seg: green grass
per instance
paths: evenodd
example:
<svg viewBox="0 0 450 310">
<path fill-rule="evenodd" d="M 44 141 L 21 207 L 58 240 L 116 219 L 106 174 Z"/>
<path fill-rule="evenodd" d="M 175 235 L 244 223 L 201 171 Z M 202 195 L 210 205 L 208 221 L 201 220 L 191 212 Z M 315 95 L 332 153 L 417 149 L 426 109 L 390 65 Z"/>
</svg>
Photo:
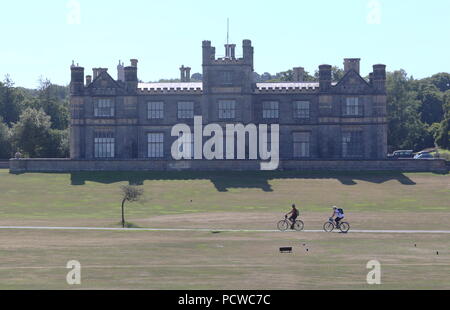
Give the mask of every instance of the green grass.
<svg viewBox="0 0 450 310">
<path fill-rule="evenodd" d="M 0 231 L 0 289 L 74 289 L 67 286 L 65 264 L 70 260 L 79 260 L 82 265 L 82 289 L 392 289 L 449 289 L 450 238 L 446 235 L 406 235 L 267 233 L 148 232 L 64 231 Z M 145 197 L 142 203 L 127 204 L 126 211 L 130 227 L 191 228 L 243 228 L 274 229 L 276 223 L 294 202 L 300 207 L 307 229 L 320 229 L 330 213 L 330 205 L 343 206 L 353 229 L 450 229 L 450 176 L 446 174 L 420 173 L 356 173 L 232 172 L 213 173 L 197 172 L 37 174 L 12 175 L 6 170 L 0 170 L 0 225 L 85 226 L 120 226 L 120 186 L 124 184 L 139 184 L 144 187 Z M 382 286 L 374 287 L 366 285 L 367 261 L 378 259 L 383 267 Z M 282 255 L 276 250 L 283 246 L 294 246 L 294 254 Z M 303 242 L 310 251 L 306 253 Z"/>
<path fill-rule="evenodd" d="M 134 218 L 176 214 L 211 212 L 240 212 L 284 211 L 294 202 L 305 211 L 314 212 L 323 212 L 333 205 L 338 205 L 357 212 L 371 211 L 382 212 L 417 212 L 450 211 L 450 176 L 428 173 L 334 173 L 256 172 L 205 173 L 199 172 L 129 173 L 28 174 L 12 175 L 6 170 L 0 170 L 0 219 L 117 219 L 117 213 L 120 207 L 120 184 L 140 184 L 144 187 L 145 193 L 143 202 L 127 205 L 127 216 Z"/>
<path fill-rule="evenodd" d="M 197 233 L 75 232 L 13 232 L 0 232 L 0 237 L 7 237 L 1 246 L 0 275 L 0 289 L 233 289 L 405 289 L 450 289 L 450 257 L 450 240 L 447 236 L 431 235 L 395 235 L 351 235 L 327 234 L 235 233 L 219 234 Z M 78 260 L 82 266 L 82 286 L 70 288 L 65 281 L 68 270 L 64 266 L 71 260 Z M 366 264 L 372 260 L 379 260 L 382 270 L 382 286 L 369 286 L 366 282 Z M 293 246 L 293 254 L 279 254 L 279 246 Z M 441 255 L 436 255 L 438 249 Z"/>
</svg>

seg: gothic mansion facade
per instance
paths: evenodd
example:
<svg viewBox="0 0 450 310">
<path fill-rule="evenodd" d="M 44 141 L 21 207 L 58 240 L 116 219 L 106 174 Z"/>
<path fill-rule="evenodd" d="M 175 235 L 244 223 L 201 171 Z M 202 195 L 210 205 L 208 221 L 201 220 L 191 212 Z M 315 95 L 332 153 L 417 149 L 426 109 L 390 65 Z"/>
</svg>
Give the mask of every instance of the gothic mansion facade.
<svg viewBox="0 0 450 310">
<path fill-rule="evenodd" d="M 96 160 L 100 161 L 123 160 L 174 161 L 171 151 L 172 145 L 178 138 L 171 135 L 173 126 L 181 123 L 194 127 L 194 116 L 202 116 L 204 125 L 214 123 L 224 127 L 228 124 L 280 124 L 280 160 L 376 160 L 385 159 L 387 152 L 386 65 L 374 65 L 368 82 L 360 76 L 360 59 L 345 59 L 344 65 L 345 75 L 339 82 L 333 84 L 331 65 L 319 66 L 319 82 L 303 82 L 304 68 L 294 68 L 294 81 L 281 83 L 257 83 L 253 82 L 254 64 L 254 50 L 250 40 L 243 40 L 243 57 L 236 57 L 234 45 L 226 44 L 226 57 L 216 57 L 216 52 L 210 41 L 203 41 L 203 82 L 190 82 L 190 68 L 181 67 L 181 83 L 141 83 L 138 79 L 138 60 L 132 60 L 129 67 L 119 63 L 117 79 L 112 78 L 104 68 L 93 69 L 93 76 L 85 76 L 83 67 L 71 65 L 70 101 L 71 113 L 70 138 L 71 160 Z"/>
</svg>

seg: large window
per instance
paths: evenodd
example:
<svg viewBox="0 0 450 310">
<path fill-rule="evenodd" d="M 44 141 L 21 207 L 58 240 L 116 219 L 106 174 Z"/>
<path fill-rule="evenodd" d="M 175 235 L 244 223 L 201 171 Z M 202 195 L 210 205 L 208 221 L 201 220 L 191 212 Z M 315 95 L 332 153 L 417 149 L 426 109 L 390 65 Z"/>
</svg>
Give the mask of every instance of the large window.
<svg viewBox="0 0 450 310">
<path fill-rule="evenodd" d="M 362 116 L 363 114 L 362 106 L 361 106 L 359 102 L 359 98 L 355 97 L 350 97 L 346 99 L 344 111 L 344 116 Z"/>
<path fill-rule="evenodd" d="M 220 100 L 218 104 L 219 104 L 219 119 L 233 119 L 235 118 L 236 106 L 236 102 L 233 100 Z"/>
<path fill-rule="evenodd" d="M 233 72 L 231 71 L 222 71 L 221 74 L 221 80 L 223 84 L 228 85 L 232 84 L 233 78 Z"/>
<path fill-rule="evenodd" d="M 97 117 L 114 117 L 115 115 L 115 109 L 114 104 L 112 99 L 97 99 L 94 103 L 94 116 Z"/>
<path fill-rule="evenodd" d="M 263 102 L 263 118 L 266 119 L 275 119 L 279 118 L 279 102 L 275 101 L 265 101 L 267 102 Z"/>
<path fill-rule="evenodd" d="M 115 142 L 114 133 L 112 132 L 97 132 L 95 133 L 94 142 L 94 157 L 97 158 L 114 158 L 115 156 Z"/>
<path fill-rule="evenodd" d="M 178 105 L 178 119 L 193 119 L 194 117 L 194 102 L 179 102 Z"/>
<path fill-rule="evenodd" d="M 163 158 L 164 156 L 164 134 L 162 133 L 148 133 L 148 157 L 151 158 Z"/>
<path fill-rule="evenodd" d="M 293 134 L 293 154 L 294 158 L 305 158 L 310 157 L 310 138 L 311 134 L 308 132 L 296 132 L 294 133 Z"/>
<path fill-rule="evenodd" d="M 306 101 L 296 101 L 292 104 L 294 105 L 293 109 L 294 113 L 294 118 L 299 119 L 309 119 L 310 117 L 310 102 Z"/>
<path fill-rule="evenodd" d="M 343 157 L 362 157 L 363 155 L 363 136 L 361 131 L 353 131 L 351 132 L 343 132 L 342 135 L 342 153 Z"/>
<path fill-rule="evenodd" d="M 162 102 L 148 102 L 147 110 L 148 112 L 148 119 L 163 119 L 164 117 L 164 103 Z"/>
</svg>

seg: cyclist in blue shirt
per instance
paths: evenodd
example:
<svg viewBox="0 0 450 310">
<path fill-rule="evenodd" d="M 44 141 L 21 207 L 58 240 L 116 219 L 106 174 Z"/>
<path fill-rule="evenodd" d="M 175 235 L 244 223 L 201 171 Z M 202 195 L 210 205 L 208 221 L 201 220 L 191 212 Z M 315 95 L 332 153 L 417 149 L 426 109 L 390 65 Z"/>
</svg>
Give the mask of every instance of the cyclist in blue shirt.
<svg viewBox="0 0 450 310">
<path fill-rule="evenodd" d="M 340 224 L 341 221 L 345 218 L 344 211 L 342 208 L 337 208 L 337 206 L 334 206 L 333 209 L 333 214 L 330 220 L 333 220 L 335 217 L 336 227 L 339 228 Z"/>
</svg>

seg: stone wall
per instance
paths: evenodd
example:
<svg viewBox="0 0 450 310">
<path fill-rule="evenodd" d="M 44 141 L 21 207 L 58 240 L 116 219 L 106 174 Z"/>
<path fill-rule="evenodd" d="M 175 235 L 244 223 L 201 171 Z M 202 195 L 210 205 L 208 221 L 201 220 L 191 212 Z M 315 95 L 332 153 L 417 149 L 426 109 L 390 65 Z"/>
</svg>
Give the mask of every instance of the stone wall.
<svg viewBox="0 0 450 310">
<path fill-rule="evenodd" d="M 9 169 L 9 161 L 0 161 L 0 169 Z"/>
<path fill-rule="evenodd" d="M 260 162 L 247 160 L 225 161 L 172 161 L 160 160 L 156 161 L 142 160 L 114 160 L 108 161 L 86 160 L 54 159 L 12 159 L 10 162 L 10 172 L 15 173 L 38 172 L 51 172 L 55 173 L 89 171 L 175 171 L 182 170 L 205 171 L 254 171 L 260 170 Z M 414 172 L 435 172 L 446 173 L 448 169 L 444 160 L 330 160 L 312 160 L 306 161 L 289 160 L 281 162 L 279 170 L 312 171 L 391 171 Z"/>
</svg>

